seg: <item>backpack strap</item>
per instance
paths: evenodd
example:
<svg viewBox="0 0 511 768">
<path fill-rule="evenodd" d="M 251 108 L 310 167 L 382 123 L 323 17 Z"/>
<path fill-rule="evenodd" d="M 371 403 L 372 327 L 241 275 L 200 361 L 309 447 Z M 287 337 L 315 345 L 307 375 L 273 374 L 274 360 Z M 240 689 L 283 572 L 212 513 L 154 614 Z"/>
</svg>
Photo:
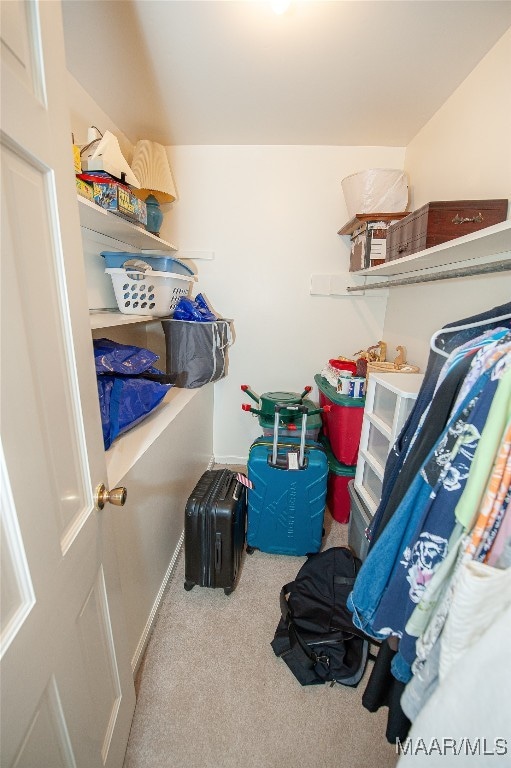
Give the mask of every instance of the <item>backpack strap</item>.
<svg viewBox="0 0 511 768">
<path fill-rule="evenodd" d="M 116 377 L 120 380 L 125 379 L 131 379 L 135 378 L 140 379 L 145 379 L 158 382 L 164 384 L 174 384 L 175 376 L 161 372 L 154 372 L 144 371 L 140 373 L 122 373 L 114 372 L 106 374 L 98 374 L 98 376 L 103 375 L 112 376 Z"/>
<path fill-rule="evenodd" d="M 333 579 L 334 584 L 337 584 L 347 586 L 353 586 L 355 582 L 356 578 L 356 576 L 350 577 L 346 577 L 335 575 Z"/>
</svg>

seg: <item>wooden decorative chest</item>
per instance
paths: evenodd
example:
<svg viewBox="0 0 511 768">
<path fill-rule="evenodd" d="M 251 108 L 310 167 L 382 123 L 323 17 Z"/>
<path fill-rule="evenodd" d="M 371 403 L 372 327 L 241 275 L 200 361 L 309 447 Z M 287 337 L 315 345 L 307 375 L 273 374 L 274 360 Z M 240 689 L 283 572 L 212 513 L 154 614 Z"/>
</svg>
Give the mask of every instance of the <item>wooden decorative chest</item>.
<svg viewBox="0 0 511 768">
<path fill-rule="evenodd" d="M 387 231 L 386 261 L 394 260 L 440 244 L 506 220 L 508 205 L 508 199 L 485 200 L 436 201 L 428 203 L 410 214 L 398 222 L 391 225 Z"/>
</svg>

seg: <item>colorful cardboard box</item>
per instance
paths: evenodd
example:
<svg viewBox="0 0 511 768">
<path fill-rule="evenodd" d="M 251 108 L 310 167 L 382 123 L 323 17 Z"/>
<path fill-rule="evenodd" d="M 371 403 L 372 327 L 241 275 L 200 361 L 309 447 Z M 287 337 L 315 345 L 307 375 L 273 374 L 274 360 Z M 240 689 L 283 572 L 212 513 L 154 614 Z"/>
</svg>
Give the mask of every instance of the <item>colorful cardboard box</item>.
<svg viewBox="0 0 511 768">
<path fill-rule="evenodd" d="M 78 174 L 77 179 L 92 185 L 93 201 L 100 206 L 126 219 L 138 224 L 147 225 L 147 204 L 133 195 L 127 186 L 105 172 L 99 171 L 86 171 Z"/>
<path fill-rule="evenodd" d="M 81 179 L 76 178 L 76 186 L 78 194 L 87 199 L 92 200 L 93 198 L 93 190 L 92 185 L 87 183 Z"/>
<path fill-rule="evenodd" d="M 93 199 L 97 204 L 106 209 L 113 212 L 122 217 L 145 225 L 147 222 L 147 210 L 145 202 L 138 199 L 125 187 L 115 181 L 99 183 L 95 181 L 93 184 Z"/>
</svg>

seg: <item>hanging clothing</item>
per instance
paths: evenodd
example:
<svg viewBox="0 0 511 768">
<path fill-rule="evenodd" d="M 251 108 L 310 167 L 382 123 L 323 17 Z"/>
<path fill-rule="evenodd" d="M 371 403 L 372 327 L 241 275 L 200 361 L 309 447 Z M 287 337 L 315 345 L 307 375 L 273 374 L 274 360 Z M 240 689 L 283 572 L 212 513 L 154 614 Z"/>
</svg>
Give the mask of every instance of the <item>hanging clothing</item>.
<svg viewBox="0 0 511 768">
<path fill-rule="evenodd" d="M 499 566 L 501 562 L 502 557 L 506 555 L 506 550 L 509 546 L 511 542 L 511 499 L 509 498 L 511 494 L 511 488 L 508 494 L 506 512 L 502 523 L 498 531 L 497 535 L 485 561 L 490 565 L 495 566 Z"/>
<path fill-rule="evenodd" d="M 387 505 L 393 488 L 404 462 L 423 413 L 428 407 L 434 395 L 438 378 L 445 362 L 445 356 L 432 348 L 429 354 L 425 375 L 414 406 L 389 454 L 385 467 L 382 488 L 381 499 L 370 526 L 369 536 L 370 540 L 369 550 L 373 547 L 391 516 L 392 512 L 386 513 Z M 511 319 L 502 320 L 502 316 L 511 315 L 511 301 L 478 315 L 445 325 L 442 330 L 446 332 L 436 339 L 436 346 L 448 354 L 485 331 L 501 327 L 511 328 Z M 449 331 L 450 327 L 455 329 L 462 325 L 469 325 L 475 323 L 480 324 L 473 328 Z"/>
<path fill-rule="evenodd" d="M 498 450 L 505 437 L 511 417 L 511 371 L 507 371 L 500 380 L 470 469 L 470 473 L 463 493 L 455 509 L 456 523 L 448 545 L 448 555 L 435 573 L 419 603 L 412 614 L 406 626 L 406 631 L 410 636 L 420 637 L 424 632 L 434 610 L 443 594 L 445 587 L 452 575 L 458 556 L 458 551 L 461 541 L 476 519 L 490 479 Z M 423 660 L 428 653 L 424 653 Z"/>
<path fill-rule="evenodd" d="M 362 704 L 369 712 L 376 712 L 382 707 L 389 707 L 389 713 L 386 732 L 386 737 L 389 743 L 395 744 L 397 739 L 404 740 L 412 724 L 401 708 L 400 700 L 405 690 L 405 685 L 397 680 L 391 673 L 391 664 L 397 650 L 391 648 L 387 640 L 381 644 L 365 691 L 362 698 Z"/>
<path fill-rule="evenodd" d="M 503 568 L 507 568 L 511 567 L 511 535 L 505 543 L 496 563 L 495 562 L 495 567 Z"/>
<path fill-rule="evenodd" d="M 450 422 L 422 470 L 414 479 L 402 502 L 389 522 L 376 546 L 371 549 L 359 573 L 347 605 L 354 612 L 353 623 L 377 639 L 393 634 L 402 636 L 409 612 L 415 607 L 432 573 L 431 568 L 437 566 L 447 553 L 447 542 L 454 524 L 454 507 L 468 475 L 471 460 L 498 384 L 498 379 L 492 379 L 491 369 L 480 376 L 459 412 Z M 443 515 L 437 511 L 448 500 L 452 515 Z M 435 523 L 424 527 L 431 509 Z M 405 673 L 401 681 L 408 682 Z M 440 493 L 440 503 L 435 501 Z"/>
<path fill-rule="evenodd" d="M 395 483 L 409 454 L 411 446 L 417 436 L 419 425 L 423 426 L 423 417 L 436 392 L 448 354 L 487 331 L 503 327 L 511 329 L 511 302 L 478 315 L 446 325 L 436 339 L 435 344 L 444 354 L 432 348 L 430 352 L 423 382 L 414 406 L 395 443 L 392 448 L 386 463 L 382 487 L 381 500 L 371 525 L 370 535 L 369 556 L 392 519 L 392 512 L 386 513 L 387 505 Z M 379 675 L 370 677 L 364 696 L 363 704 L 373 712 L 376 704 L 389 707 L 389 722 L 401 722 L 404 730 L 407 718 L 395 696 L 390 691 L 403 686 L 390 673 L 391 664 L 396 654 L 384 654 L 380 651 Z M 385 554 L 392 558 L 393 553 L 388 542 L 382 554 L 385 562 Z M 511 543 L 504 548 L 502 558 L 508 554 L 511 562 Z M 378 562 L 374 561 L 374 575 L 378 575 Z M 472 328 L 458 328 L 470 324 L 478 324 Z M 372 702 L 372 707 L 366 705 L 365 700 Z M 455 526 L 463 529 L 457 521 Z M 453 558 L 456 562 L 456 550 Z M 354 615 L 355 624 L 358 618 Z"/>
<path fill-rule="evenodd" d="M 397 768 L 442 768 L 451 764 L 468 768 L 500 768 L 509 765 L 509 714 L 511 710 L 511 665 L 506 663 L 503 654 L 508 646 L 511 633 L 511 606 L 500 614 L 484 633 L 450 668 L 445 678 L 429 699 L 414 723 L 408 735 L 412 748 L 400 756 Z M 414 750 L 413 746 L 420 743 L 428 746 L 427 750 Z M 454 750 L 453 739 L 456 743 L 456 757 Z M 448 750 L 444 739 L 448 739 Z"/>
<path fill-rule="evenodd" d="M 412 667 L 414 675 L 406 687 L 401 702 L 403 710 L 412 722 L 416 719 L 423 705 L 432 694 L 439 681 L 440 659 L 448 657 L 455 618 L 459 611 L 456 607 L 466 583 L 474 583 L 470 596 L 469 615 L 458 621 L 458 644 L 466 645 L 471 637 L 489 622 L 488 611 L 496 608 L 501 610 L 510 598 L 511 570 L 506 574 L 485 566 L 486 570 L 481 570 L 481 563 L 470 564 L 471 571 L 466 572 L 467 558 L 484 559 L 485 553 L 493 551 L 494 531 L 500 521 L 511 520 L 507 513 L 511 496 L 511 370 L 507 370 L 500 381 L 474 458 L 470 476 L 461 499 L 456 508 L 456 516 L 477 521 L 467 537 L 465 527 L 457 522 L 449 543 L 448 557 L 435 574 L 426 592 L 407 623 L 406 630 L 409 635 L 420 636 L 416 643 L 417 657 Z M 487 588 L 490 582 L 490 589 L 484 595 L 480 609 L 477 604 L 476 595 Z M 499 567 L 508 568 L 511 561 L 504 558 Z M 503 535 L 502 553 L 508 541 Z M 475 569 L 478 578 L 469 578 Z M 480 490 L 486 484 L 486 491 Z"/>
<path fill-rule="evenodd" d="M 484 633 L 507 608 L 511 606 L 511 569 L 500 570 L 479 562 L 472 561 L 463 564 L 456 585 L 453 598 L 442 636 L 439 671 L 440 683 L 444 680 L 453 665 Z"/>
<path fill-rule="evenodd" d="M 480 444 L 473 461 L 471 471 L 466 490 L 459 502 L 456 509 L 456 518 L 462 525 L 465 530 L 469 530 L 473 526 L 489 482 L 496 454 L 505 437 L 507 426 L 511 419 L 511 371 L 502 376 L 489 414 L 484 429 Z"/>
<path fill-rule="evenodd" d="M 407 635 L 405 628 L 409 617 L 420 600 L 435 571 L 446 557 L 448 541 L 455 523 L 454 510 L 463 490 L 470 471 L 470 467 L 498 382 L 487 374 L 483 375 L 468 396 L 468 401 L 458 417 L 452 421 L 446 435 L 420 473 L 416 496 L 408 501 L 408 516 L 407 532 L 413 531 L 411 536 L 403 537 L 404 546 L 373 619 L 373 628 L 379 633 L 391 631 L 401 637 L 398 654 L 393 661 L 393 672 L 397 678 L 407 683 L 411 676 L 411 666 L 416 656 L 415 638 Z M 407 514 L 406 505 L 403 503 L 403 514 Z"/>
<path fill-rule="evenodd" d="M 410 681 L 404 686 L 404 690 L 400 700 L 400 705 L 404 714 L 411 722 L 415 722 L 419 714 L 428 700 L 433 694 L 438 686 L 439 682 L 438 670 L 440 661 L 441 643 L 439 637 L 430 650 L 427 658 L 418 671 L 414 673 Z"/>
<path fill-rule="evenodd" d="M 397 509 L 409 487 L 443 431 L 456 401 L 461 386 L 472 362 L 471 357 L 467 356 L 455 364 L 437 390 L 432 400 L 431 407 L 427 412 L 434 414 L 432 418 L 425 419 L 418 435 L 413 435 L 413 442 L 405 459 L 391 491 L 384 511 L 380 517 L 380 534 Z"/>
<path fill-rule="evenodd" d="M 495 524 L 497 520 L 500 522 L 508 504 L 511 481 L 511 423 L 510 423 L 496 457 L 494 468 L 476 521 L 470 535 L 468 543 L 465 549 L 465 554 L 482 560 L 490 548 L 495 538 Z"/>
</svg>

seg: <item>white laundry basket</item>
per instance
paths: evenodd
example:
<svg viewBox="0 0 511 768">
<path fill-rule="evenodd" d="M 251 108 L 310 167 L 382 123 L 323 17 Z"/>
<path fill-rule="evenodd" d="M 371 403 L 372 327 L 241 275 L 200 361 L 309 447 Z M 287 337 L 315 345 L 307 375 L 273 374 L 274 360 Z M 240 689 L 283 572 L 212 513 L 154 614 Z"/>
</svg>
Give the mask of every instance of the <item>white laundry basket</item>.
<svg viewBox="0 0 511 768">
<path fill-rule="evenodd" d="M 127 314 L 148 315 L 158 317 L 163 317 L 171 315 L 181 297 L 185 297 L 189 295 L 195 276 L 148 270 L 150 271 L 128 271 L 122 268 L 108 268 L 104 271 L 111 277 L 116 299 L 120 312 Z"/>
</svg>

